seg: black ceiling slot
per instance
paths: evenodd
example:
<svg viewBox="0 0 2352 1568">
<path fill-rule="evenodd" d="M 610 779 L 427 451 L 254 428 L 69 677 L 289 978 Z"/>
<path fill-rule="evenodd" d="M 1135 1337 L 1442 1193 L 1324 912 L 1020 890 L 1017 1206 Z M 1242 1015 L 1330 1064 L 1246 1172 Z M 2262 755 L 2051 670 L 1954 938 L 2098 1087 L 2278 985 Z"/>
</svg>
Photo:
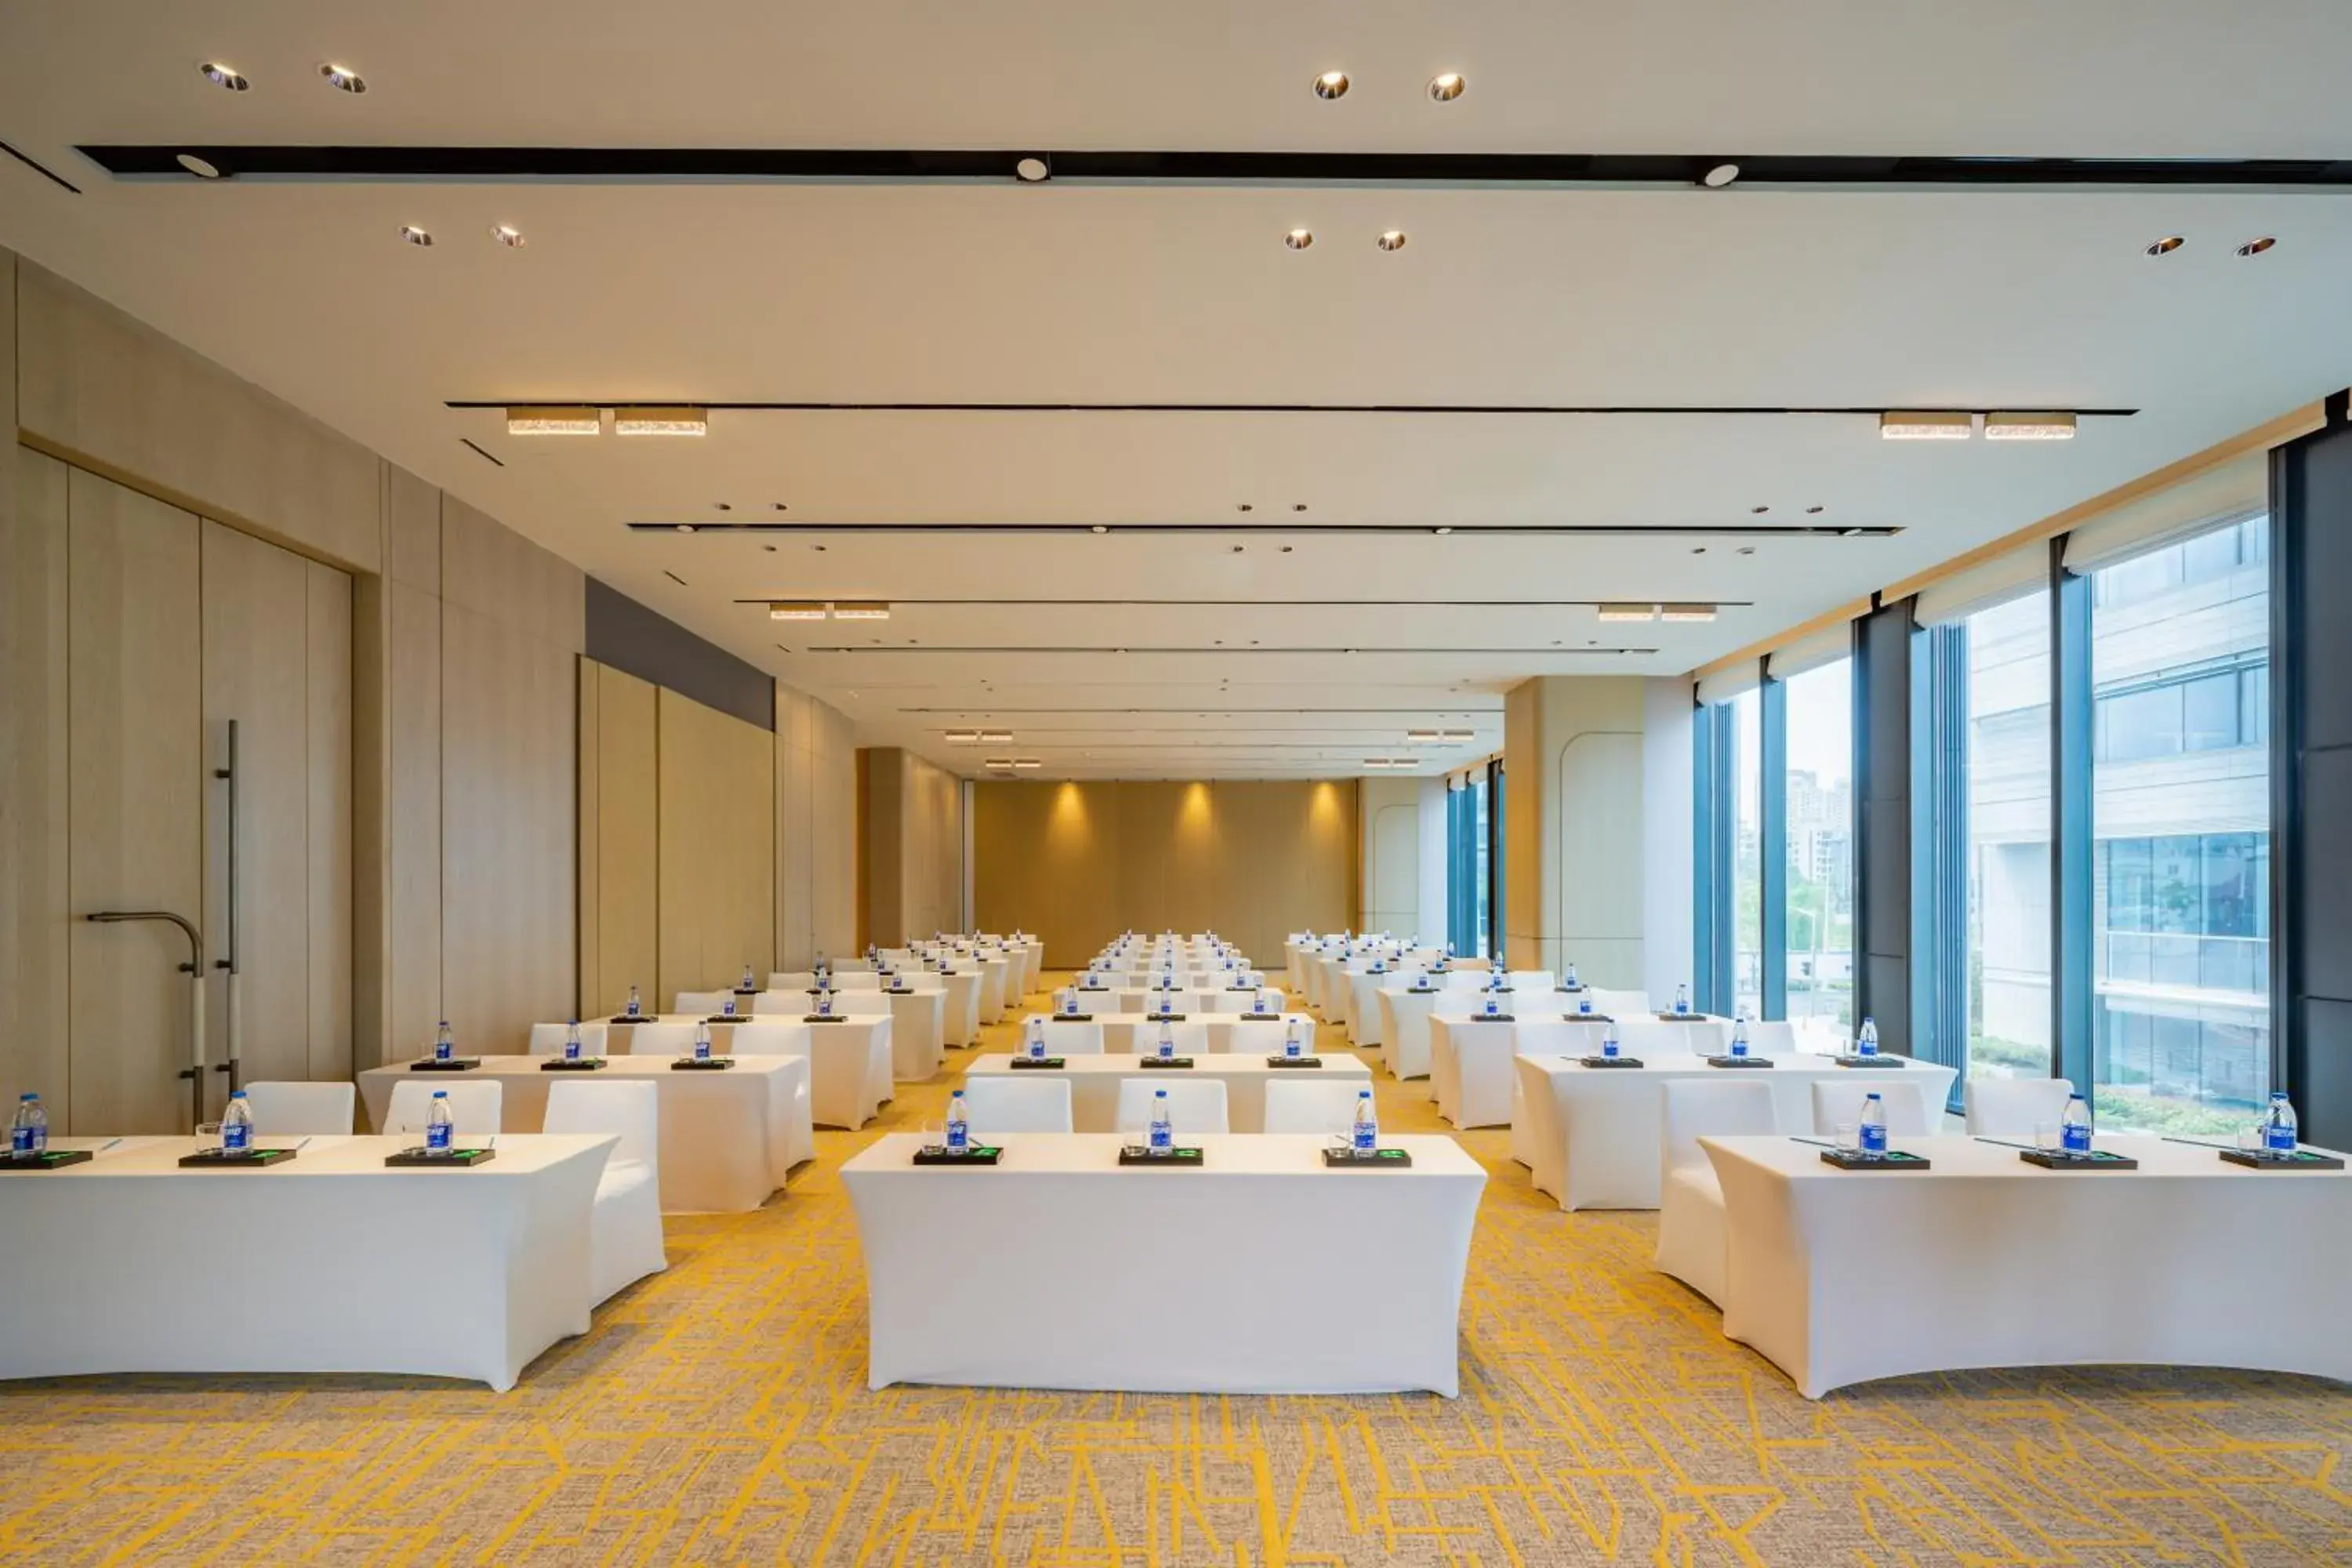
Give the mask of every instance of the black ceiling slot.
<svg viewBox="0 0 2352 1568">
<path fill-rule="evenodd" d="M 68 192 L 78 195 L 83 193 L 80 189 L 37 160 L 5 141 L 0 141 L 0 153 L 5 153 Z"/>
</svg>

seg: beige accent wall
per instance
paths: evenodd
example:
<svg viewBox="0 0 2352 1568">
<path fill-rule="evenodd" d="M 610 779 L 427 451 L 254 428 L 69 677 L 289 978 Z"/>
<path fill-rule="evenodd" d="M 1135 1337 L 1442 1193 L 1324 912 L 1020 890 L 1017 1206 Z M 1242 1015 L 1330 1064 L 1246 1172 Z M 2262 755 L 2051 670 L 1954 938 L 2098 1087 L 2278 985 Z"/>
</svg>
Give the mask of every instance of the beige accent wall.
<svg viewBox="0 0 2352 1568">
<path fill-rule="evenodd" d="M 855 942 L 855 888 L 858 850 L 856 751 L 853 723 L 835 708 L 781 683 L 776 687 L 775 777 L 777 870 L 777 963 L 782 969 L 806 969 L 819 952 L 834 957 L 850 952 Z"/>
<path fill-rule="evenodd" d="M 657 692 L 659 795 L 658 807 L 658 994 L 665 1007 L 681 989 L 714 989 L 734 985 L 748 963 L 763 985 L 774 953 L 773 744 L 772 733 L 662 688 Z"/>
<path fill-rule="evenodd" d="M 1366 778 L 1358 784 L 1361 835 L 1359 853 L 1363 882 L 1360 900 L 1363 930 L 1390 931 L 1400 936 L 1417 932 L 1421 925 L 1422 778 Z"/>
<path fill-rule="evenodd" d="M 867 942 L 884 946 L 963 927 L 963 833 L 961 780 L 936 765 L 900 748 L 869 748 L 861 752 L 860 846 L 866 895 L 865 934 Z"/>
<path fill-rule="evenodd" d="M 1644 986 L 1644 773 L 1646 682 L 1636 677 L 1563 677 L 1528 680 L 1511 689 L 1506 700 L 1506 936 L 1508 960 L 1514 966 L 1553 969 L 1573 961 L 1584 979 L 1608 987 Z"/>
<path fill-rule="evenodd" d="M 1123 928 L 1193 931 L 1213 928 L 1260 961 L 1278 961 L 1285 935 L 1297 929 L 1351 929 L 1358 920 L 1359 832 L 1356 782 L 978 782 L 973 789 L 974 920 L 982 930 L 1024 930 L 1043 939 L 1049 966 L 1082 963 Z"/>
</svg>

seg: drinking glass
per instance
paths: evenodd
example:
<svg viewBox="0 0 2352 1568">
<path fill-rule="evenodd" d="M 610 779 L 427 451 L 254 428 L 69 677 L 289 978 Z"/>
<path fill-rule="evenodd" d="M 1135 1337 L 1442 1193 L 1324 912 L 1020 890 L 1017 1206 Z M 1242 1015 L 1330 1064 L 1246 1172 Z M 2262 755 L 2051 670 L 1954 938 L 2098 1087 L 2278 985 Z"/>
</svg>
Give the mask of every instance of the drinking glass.
<svg viewBox="0 0 2352 1568">
<path fill-rule="evenodd" d="M 1834 1136 L 1837 1151 L 1848 1154 L 1858 1154 L 1860 1151 L 1859 1123 L 1851 1121 L 1842 1121 L 1836 1124 Z"/>
<path fill-rule="evenodd" d="M 2236 1140 L 2238 1150 L 2245 1152 L 2261 1153 L 2264 1148 L 2264 1128 L 2258 1122 L 2242 1127 L 2238 1131 Z"/>
<path fill-rule="evenodd" d="M 926 1152 L 945 1148 L 945 1129 L 943 1116 L 930 1116 L 924 1119 L 921 1125 L 921 1140 L 920 1146 Z"/>
<path fill-rule="evenodd" d="M 2034 1142 L 2037 1148 L 2045 1152 L 2055 1153 L 2063 1150 L 2063 1131 L 2060 1123 L 2053 1120 L 2035 1122 L 2034 1132 Z"/>
<path fill-rule="evenodd" d="M 223 1146 L 222 1125 L 218 1121 L 200 1122 L 194 1130 L 197 1152 L 209 1154 L 219 1152 Z"/>
</svg>

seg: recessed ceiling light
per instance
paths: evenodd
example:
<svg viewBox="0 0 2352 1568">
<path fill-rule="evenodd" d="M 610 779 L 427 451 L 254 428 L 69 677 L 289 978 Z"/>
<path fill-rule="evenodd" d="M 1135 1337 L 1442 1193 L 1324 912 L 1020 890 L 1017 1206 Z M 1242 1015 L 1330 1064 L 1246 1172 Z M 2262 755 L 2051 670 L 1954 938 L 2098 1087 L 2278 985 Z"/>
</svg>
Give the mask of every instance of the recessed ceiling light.
<svg viewBox="0 0 2352 1568">
<path fill-rule="evenodd" d="M 722 512 L 727 512 L 732 510 L 731 503 L 720 501 L 712 503 L 713 510 Z"/>
<path fill-rule="evenodd" d="M 767 552 L 777 552 L 778 547 L 772 544 L 762 545 L 763 550 Z"/>
<path fill-rule="evenodd" d="M 1432 531 L 1437 536 L 1443 537 L 1450 535 L 1453 531 L 1452 525 L 1441 525 L 1434 528 Z"/>
<path fill-rule="evenodd" d="M 624 436 L 678 437 L 700 437 L 708 434 L 708 412 L 700 407 L 656 407 L 623 406 L 614 408 L 614 434 Z"/>
<path fill-rule="evenodd" d="M 821 621 L 825 618 L 826 607 L 824 603 L 814 601 L 780 601 L 770 603 L 771 619 L 783 621 Z"/>
<path fill-rule="evenodd" d="M 1805 510 L 1807 515 L 1818 515 L 1823 512 L 1825 509 L 1822 505 L 1809 505 Z"/>
<path fill-rule="evenodd" d="M 1105 534 L 1109 531 L 1106 525 L 1097 524 L 1090 527 L 1090 531 L 1095 534 L 1099 535 Z"/>
<path fill-rule="evenodd" d="M 1717 617 L 1717 607 L 1710 604 L 1668 604 L 1661 606 L 1660 617 L 1663 621 L 1679 623 L 1712 623 Z"/>
<path fill-rule="evenodd" d="M 1303 250 L 1312 246 L 1314 239 L 1311 230 L 1302 227 L 1287 231 L 1284 241 L 1286 247 L 1295 250 Z"/>
<path fill-rule="evenodd" d="M 589 405 L 518 405 L 506 408 L 507 429 L 509 436 L 596 436 L 602 431 L 601 410 Z"/>
<path fill-rule="evenodd" d="M 329 85 L 340 90 L 355 95 L 363 93 L 368 89 L 365 80 L 351 68 L 330 61 L 320 66 L 320 73 Z"/>
<path fill-rule="evenodd" d="M 2073 413 L 2032 413 L 1995 412 L 1985 416 L 1985 434 L 1988 440 L 2069 440 L 2076 435 L 2077 420 Z"/>
<path fill-rule="evenodd" d="M 771 503 L 772 510 L 778 512 L 783 512 L 789 510 L 787 503 L 778 501 Z"/>
<path fill-rule="evenodd" d="M 1044 183 L 1051 177 L 1051 164 L 1044 156 L 1027 155 L 1017 160 L 1013 169 L 1017 178 L 1024 183 Z"/>
<path fill-rule="evenodd" d="M 431 233 L 421 226 L 413 225 L 403 225 L 398 231 L 401 238 L 413 245 L 430 247 L 435 242 Z"/>
<path fill-rule="evenodd" d="M 1335 69 L 1323 72 L 1314 79 L 1313 89 L 1318 99 L 1335 100 L 1346 95 L 1350 86 L 1349 77 L 1343 71 Z"/>
<path fill-rule="evenodd" d="M 1280 552 L 1285 553 L 1289 553 L 1293 552 L 1294 547 L 1286 544 L 1280 547 Z"/>
<path fill-rule="evenodd" d="M 1648 622 L 1655 617 L 1658 609 L 1654 604 L 1606 603 L 1598 606 L 1598 619 L 1603 622 Z"/>
<path fill-rule="evenodd" d="M 509 225 L 499 224 L 491 226 L 489 232 L 492 237 L 499 244 L 509 248 L 520 248 L 525 243 L 525 237 L 520 230 Z"/>
<path fill-rule="evenodd" d="M 2179 249 L 2185 243 L 2185 237 L 2176 235 L 2162 237 L 2147 246 L 2144 254 L 2153 258 L 2168 255 Z"/>
<path fill-rule="evenodd" d="M 999 771 L 1011 771 L 1013 766 L 1013 760 L 1009 758 L 992 758 L 986 760 L 983 765 L 988 769 Z"/>
<path fill-rule="evenodd" d="M 1017 770 L 1034 770 L 1042 766 L 1041 760 L 1034 758 L 1019 758 L 1013 762 L 1013 767 Z"/>
<path fill-rule="evenodd" d="M 1973 435 L 1973 415 L 1964 412 L 1940 411 L 1915 412 L 1890 412 L 1881 414 L 1881 437 L 1891 440 L 1967 440 Z"/>
<path fill-rule="evenodd" d="M 683 534 L 693 534 L 696 531 L 696 524 L 682 521 L 674 525 L 675 531 Z"/>
<path fill-rule="evenodd" d="M 1383 232 L 1377 237 L 1376 243 L 1381 250 L 1390 252 L 1400 250 L 1406 245 L 1408 237 L 1402 230 L 1391 229 Z"/>
<path fill-rule="evenodd" d="M 1254 510 L 1253 503 L 1236 503 L 1235 509 L 1238 512 L 1246 513 Z"/>
<path fill-rule="evenodd" d="M 1752 545 L 1742 546 L 1738 549 L 1737 553 L 1745 556 L 1751 556 L 1756 553 L 1756 547 Z"/>
<path fill-rule="evenodd" d="M 1435 101 L 1449 102 L 1460 98 L 1466 89 L 1466 79 L 1460 72 L 1444 72 L 1433 78 L 1428 86 L 1429 96 Z"/>
<path fill-rule="evenodd" d="M 1230 553 L 1240 553 L 1244 552 L 1245 546 L 1235 544 L 1230 547 Z"/>
<path fill-rule="evenodd" d="M 182 168 L 199 178 L 207 179 L 216 179 L 221 177 L 221 171 L 216 165 L 203 157 L 188 153 L 181 153 L 176 155 L 176 161 Z"/>
<path fill-rule="evenodd" d="M 875 601 L 842 601 L 834 603 L 833 611 L 835 618 L 842 620 L 887 620 L 891 614 L 891 607 L 887 602 Z"/>
<path fill-rule="evenodd" d="M 205 79 L 216 86 L 234 92 L 244 92 L 250 89 L 250 82 L 247 78 L 227 65 L 214 60 L 198 63 L 197 68 Z"/>
<path fill-rule="evenodd" d="M 1751 513 L 1755 515 L 1763 515 L 1769 513 L 1769 504 L 1761 504 L 1751 507 Z"/>
<path fill-rule="evenodd" d="M 2237 247 L 2235 253 L 2239 258 L 2250 258 L 2264 254 L 2275 247 L 2277 241 L 2274 237 L 2264 236 L 2252 239 Z"/>
<path fill-rule="evenodd" d="M 1737 163 L 1726 162 L 1712 165 L 1704 173 L 1701 183 L 1706 188 L 1717 189 L 1727 187 L 1738 180 L 1740 174 L 1740 167 Z"/>
</svg>

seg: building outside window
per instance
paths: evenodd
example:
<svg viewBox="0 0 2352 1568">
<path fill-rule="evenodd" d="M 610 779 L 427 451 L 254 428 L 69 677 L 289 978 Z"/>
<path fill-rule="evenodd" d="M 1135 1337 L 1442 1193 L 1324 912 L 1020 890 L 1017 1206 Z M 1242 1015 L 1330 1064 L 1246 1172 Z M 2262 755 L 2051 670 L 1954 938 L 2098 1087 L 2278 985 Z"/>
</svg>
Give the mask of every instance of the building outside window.
<svg viewBox="0 0 2352 1568">
<path fill-rule="evenodd" d="M 2048 1076 L 2052 1071 L 2051 780 L 2050 595 L 2045 589 L 1969 616 L 1964 622 L 1967 654 L 1966 745 L 1969 889 L 1966 942 L 1967 1077 Z"/>
<path fill-rule="evenodd" d="M 1805 1043 L 1817 1048 L 1838 1048 L 1850 1037 L 1853 1025 L 1853 663 L 1841 659 L 1790 676 L 1786 684 L 1786 1014 Z"/>
<path fill-rule="evenodd" d="M 1730 700 L 1733 716 L 1733 863 L 1732 906 L 1734 936 L 1732 1002 L 1735 1012 L 1750 1019 L 1763 1016 L 1762 928 L 1762 895 L 1761 699 L 1758 690 L 1750 689 Z"/>
</svg>

